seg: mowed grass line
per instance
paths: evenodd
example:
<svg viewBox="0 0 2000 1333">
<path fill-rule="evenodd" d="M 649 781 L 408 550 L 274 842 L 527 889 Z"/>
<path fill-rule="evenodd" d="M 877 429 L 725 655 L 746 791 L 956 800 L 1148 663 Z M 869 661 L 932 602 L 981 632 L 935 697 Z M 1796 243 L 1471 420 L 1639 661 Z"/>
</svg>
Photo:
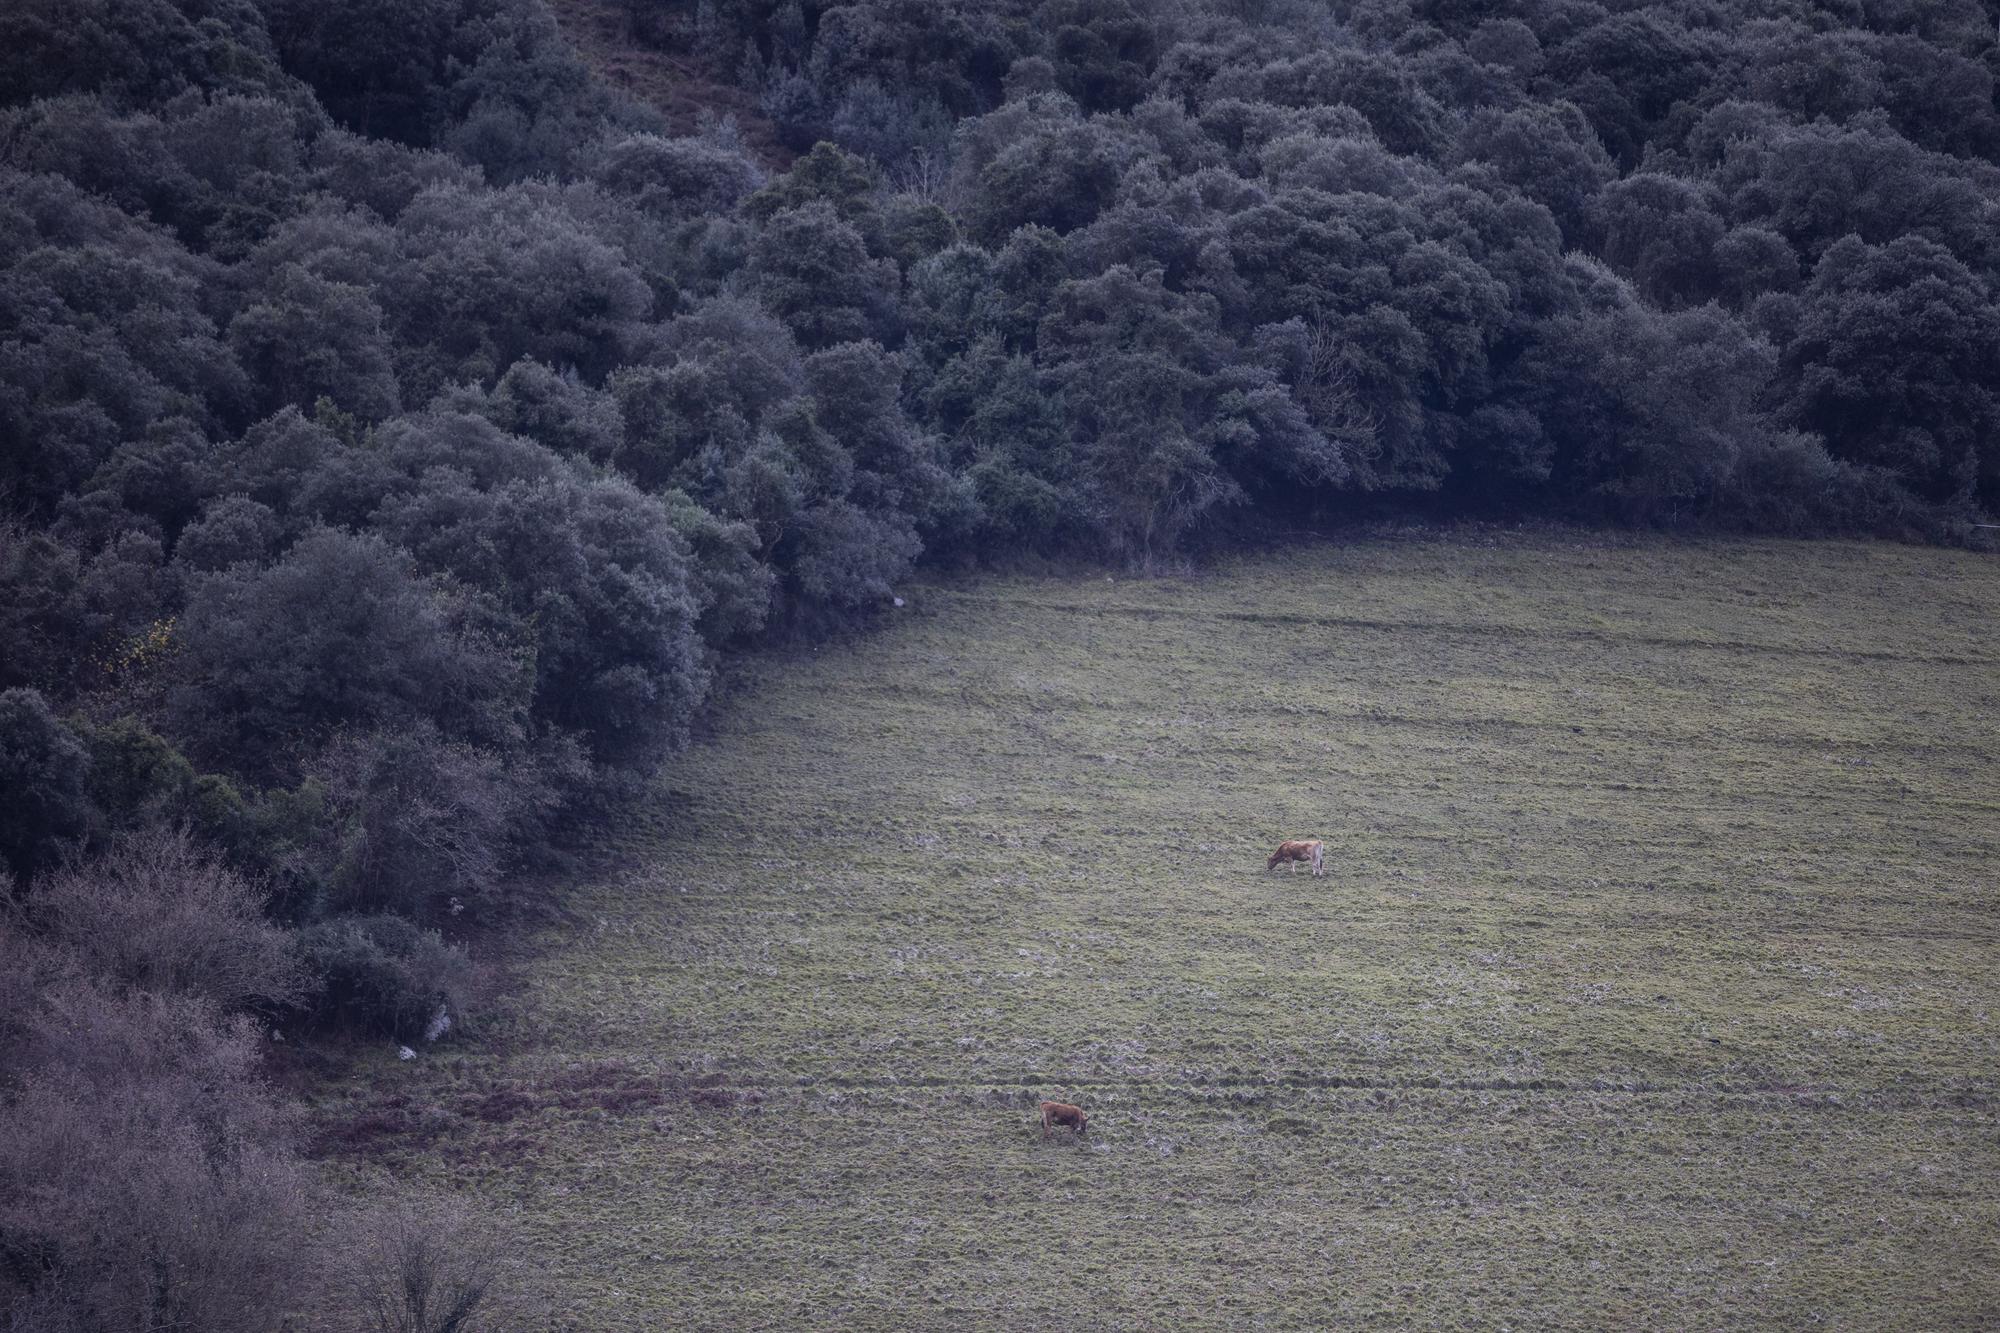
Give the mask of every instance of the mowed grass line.
<svg viewBox="0 0 2000 1333">
<path fill-rule="evenodd" d="M 1669 544 L 1545 536 L 1369 541 L 1235 563 L 1193 580 L 1015 579 L 920 589 L 887 631 L 851 646 L 757 666 L 618 842 L 633 868 L 578 892 L 579 927 L 542 940 L 507 1041 L 381 1069 L 342 1111 L 369 1152 L 501 1210 L 569 1328 L 1244 1327 L 1989 1327 L 2000 1321 L 2000 893 L 1998 565 L 1967 554 L 1856 544 Z M 1078 1100 L 1094 1114 L 1089 1139 L 1041 1141 L 1034 1099 Z M 1262 870 L 1282 836 L 1324 836 L 1328 876 Z"/>
</svg>

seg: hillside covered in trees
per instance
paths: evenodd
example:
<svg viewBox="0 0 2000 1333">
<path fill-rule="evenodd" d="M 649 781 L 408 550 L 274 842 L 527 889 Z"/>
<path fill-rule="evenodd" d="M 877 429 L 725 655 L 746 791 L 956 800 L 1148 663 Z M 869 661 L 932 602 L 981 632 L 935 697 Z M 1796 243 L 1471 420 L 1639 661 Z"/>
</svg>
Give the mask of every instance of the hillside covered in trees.
<svg viewBox="0 0 2000 1333">
<path fill-rule="evenodd" d="M 285 1243 L 280 1109 L 257 1085 L 253 1038 L 272 1024 L 421 1042 L 473 1017 L 471 964 L 438 928 L 492 916 L 511 873 L 559 864 L 567 831 L 632 794 L 688 731 L 721 654 L 773 636 L 815 635 L 865 618 L 923 561 L 962 566 L 1030 551 L 1156 568 L 1270 522 L 1332 530 L 1362 507 L 1958 541 L 2000 503 L 2000 126 L 1995 19 L 1973 0 L 1365 0 L 1086 0 L 622 1 L 619 22 L 746 116 L 671 117 L 593 75 L 542 0 L 22 0 L 0 12 L 0 834 L 8 1100 L 0 1157 L 0 1318 L 268 1327 L 252 1273 Z M 228 1296 L 158 1279 L 201 1243 Z"/>
</svg>

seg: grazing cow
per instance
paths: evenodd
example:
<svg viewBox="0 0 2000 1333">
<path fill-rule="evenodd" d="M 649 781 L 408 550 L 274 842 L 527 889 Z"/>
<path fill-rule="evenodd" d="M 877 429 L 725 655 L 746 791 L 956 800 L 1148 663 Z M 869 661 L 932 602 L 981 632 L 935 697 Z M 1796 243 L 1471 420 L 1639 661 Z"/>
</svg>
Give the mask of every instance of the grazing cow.
<svg viewBox="0 0 2000 1333">
<path fill-rule="evenodd" d="M 1284 862 L 1298 863 L 1303 862 L 1309 863 L 1315 876 L 1323 875 L 1324 846 L 1322 840 L 1289 840 L 1282 842 L 1274 853 L 1267 859 L 1267 871 Z"/>
<path fill-rule="evenodd" d="M 1088 1117 L 1077 1105 L 1042 1100 L 1039 1104 L 1042 1119 L 1043 1137 L 1047 1139 L 1052 1125 L 1072 1126 L 1080 1137 L 1086 1134 Z"/>
</svg>

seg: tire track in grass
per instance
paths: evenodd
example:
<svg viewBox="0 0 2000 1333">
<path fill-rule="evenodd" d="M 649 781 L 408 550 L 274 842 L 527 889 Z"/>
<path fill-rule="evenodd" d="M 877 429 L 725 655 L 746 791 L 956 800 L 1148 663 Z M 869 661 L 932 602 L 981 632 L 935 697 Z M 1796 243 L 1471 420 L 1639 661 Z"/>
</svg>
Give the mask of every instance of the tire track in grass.
<svg viewBox="0 0 2000 1333">
<path fill-rule="evenodd" d="M 1710 743 L 1710 733 L 1677 733 L 1642 727 L 1550 721 L 1540 722 L 1491 716 L 1446 716 L 1396 713 L 1378 709 L 1342 709 L 1306 704 L 1266 705 L 1240 704 L 1230 709 L 1231 718 L 1308 718 L 1325 723 L 1341 723 L 1445 733 L 1490 732 L 1549 735 L 1623 741 L 1646 741 L 1684 749 Z M 1998 762 L 1991 751 L 1971 743 L 1903 742 L 1731 731 L 1728 739 L 1735 744 L 1832 754 L 1866 750 L 1868 754 L 1905 755 L 1916 758 L 1953 758 L 1991 764 Z M 965 691 L 925 686 L 863 685 L 850 692 L 899 704 L 924 698 L 940 701 L 955 699 L 966 706 L 998 711 L 996 702 L 972 700 Z M 1132 706 L 1087 697 L 1035 696 L 1035 703 L 1075 713 L 1129 714 Z M 1016 724 L 1046 741 L 1054 740 L 1045 726 L 1028 719 Z M 1203 746 L 1204 754 L 1226 754 L 1226 749 Z M 1019 752 L 1023 759 L 1044 758 L 1035 751 Z M 1237 752 L 1265 755 L 1269 752 L 1248 749 Z M 923 710 L 911 707 L 913 717 Z"/>
<path fill-rule="evenodd" d="M 2000 666 L 2000 658 L 1993 657 L 1805 646 L 1549 626 L 1511 625 L 1500 622 L 1406 620 L 1292 612 L 1204 611 L 1123 603 L 1085 603 L 936 590 L 928 595 L 973 606 L 1000 606 L 1089 617 L 1120 617 L 1146 621 L 1175 621 L 1254 624 L 1368 631 L 1386 634 L 1420 633 L 1515 639 L 1540 644 L 1549 641 L 1665 648 L 1677 651 L 1703 650 L 1736 655 L 1764 655 L 1810 659 L 1958 666 Z"/>
</svg>

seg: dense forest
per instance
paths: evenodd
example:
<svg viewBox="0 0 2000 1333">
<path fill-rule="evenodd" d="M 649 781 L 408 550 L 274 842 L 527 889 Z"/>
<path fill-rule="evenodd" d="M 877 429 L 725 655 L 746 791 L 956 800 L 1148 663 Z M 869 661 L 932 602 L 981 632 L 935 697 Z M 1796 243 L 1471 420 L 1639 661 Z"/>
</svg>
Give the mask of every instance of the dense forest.
<svg viewBox="0 0 2000 1333">
<path fill-rule="evenodd" d="M 283 1105 L 258 1074 L 269 1033 L 341 1033 L 421 1045 L 477 1022 L 477 973 L 451 931 L 504 910 L 510 876 L 560 867 L 575 830 L 627 800 L 689 731 L 723 653 L 861 623 L 924 561 L 962 567 L 1033 552 L 1156 569 L 1253 532 L 1324 529 L 1389 505 L 1427 512 L 1961 542 L 2000 500 L 2000 124 L 1995 17 L 1971 0 L 1096 0 L 622 1 L 629 42 L 676 54 L 693 92 L 744 114 L 670 115 L 593 75 L 540 0 L 18 0 L 0 12 L 0 1011 L 0 1314 L 15 1328 L 270 1328 L 307 1204 Z"/>
</svg>

